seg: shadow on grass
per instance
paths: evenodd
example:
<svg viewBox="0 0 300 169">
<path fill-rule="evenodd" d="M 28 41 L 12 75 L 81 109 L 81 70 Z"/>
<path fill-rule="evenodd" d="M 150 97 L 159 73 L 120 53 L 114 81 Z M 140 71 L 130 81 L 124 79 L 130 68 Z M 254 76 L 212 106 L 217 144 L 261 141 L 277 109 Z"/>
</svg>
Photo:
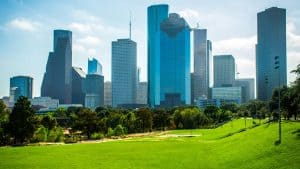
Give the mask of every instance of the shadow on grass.
<svg viewBox="0 0 300 169">
<path fill-rule="evenodd" d="M 296 134 L 297 138 L 300 139 L 300 129 L 298 129 L 294 131 L 293 130 L 292 134 Z"/>
</svg>

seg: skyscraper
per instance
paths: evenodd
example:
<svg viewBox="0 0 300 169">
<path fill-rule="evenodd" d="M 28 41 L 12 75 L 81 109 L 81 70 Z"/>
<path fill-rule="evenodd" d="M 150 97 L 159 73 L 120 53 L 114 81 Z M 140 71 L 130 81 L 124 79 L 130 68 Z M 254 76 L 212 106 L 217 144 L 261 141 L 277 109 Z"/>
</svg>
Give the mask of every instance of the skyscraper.
<svg viewBox="0 0 300 169">
<path fill-rule="evenodd" d="M 94 74 L 87 74 L 85 79 L 83 87 L 85 95 L 85 107 L 92 108 L 90 109 L 95 109 L 98 107 L 103 107 L 104 105 L 104 78 L 102 75 Z"/>
<path fill-rule="evenodd" d="M 235 79 L 235 60 L 233 56 L 231 55 L 217 55 L 215 56 L 214 57 L 214 87 L 231 87 L 234 85 Z"/>
<path fill-rule="evenodd" d="M 86 75 L 86 74 L 81 68 L 77 67 L 73 67 L 72 70 L 72 104 L 79 104 L 84 105 L 85 103 L 85 93 L 83 91 L 83 85 Z"/>
<path fill-rule="evenodd" d="M 41 88 L 41 96 L 44 97 L 48 96 L 54 99 L 59 99 L 60 104 L 67 104 L 71 103 L 72 83 L 72 32 L 67 30 L 54 30 L 54 41 L 53 52 L 49 52 L 49 54 L 45 72 Z"/>
<path fill-rule="evenodd" d="M 199 97 L 204 98 L 208 98 L 210 81 L 210 69 L 211 65 L 210 65 L 212 57 L 212 48 L 211 43 L 207 38 L 207 30 L 205 29 L 193 29 L 194 41 L 194 64 L 193 83 L 192 103 L 194 103 L 195 99 L 198 99 Z"/>
<path fill-rule="evenodd" d="M 85 107 L 91 108 L 94 109 L 101 106 L 104 106 L 104 76 L 100 74 L 102 72 L 98 71 L 101 69 L 102 71 L 102 66 L 94 57 L 93 60 L 88 60 L 88 70 L 89 72 L 84 80 L 83 86 L 83 90 L 85 94 Z"/>
<path fill-rule="evenodd" d="M 164 19 L 160 24 L 160 44 L 159 55 L 158 60 L 155 60 L 154 64 L 159 64 L 159 70 L 153 69 L 154 73 L 154 81 L 150 81 L 150 86 L 154 84 L 159 84 L 159 86 L 155 86 L 153 90 L 160 91 L 157 99 L 156 92 L 155 93 L 154 98 L 151 99 L 155 102 L 150 102 L 152 106 L 161 106 L 166 107 L 177 106 L 181 105 L 190 104 L 191 85 L 190 72 L 190 28 L 186 21 L 177 14 L 175 13 L 171 13 L 168 18 Z M 153 67 L 150 60 L 149 66 L 149 67 Z M 159 78 L 155 79 L 155 76 L 159 76 Z M 153 58 L 148 58 L 151 60 Z M 158 101 L 154 100 L 159 99 Z"/>
<path fill-rule="evenodd" d="M 160 67 L 161 67 L 160 60 L 161 59 L 160 54 L 160 37 L 161 32 L 160 25 L 163 20 L 167 18 L 168 18 L 168 5 L 164 4 L 159 4 L 161 5 L 153 5 L 148 7 L 147 12 L 147 25 L 148 29 L 147 38 L 148 51 L 147 49 L 148 55 L 148 104 L 152 106 L 159 105 L 160 105 Z"/>
<path fill-rule="evenodd" d="M 117 41 L 113 41 L 112 44 L 112 81 L 112 106 L 115 107 L 122 104 L 132 104 L 136 103 L 137 80 L 137 46 L 136 42 L 135 42 L 130 39 L 118 39 Z"/>
<path fill-rule="evenodd" d="M 104 83 L 104 106 L 112 106 L 112 94 L 111 83 L 112 82 L 108 81 Z"/>
<path fill-rule="evenodd" d="M 20 96 L 24 96 L 28 98 L 29 99 L 33 98 L 32 97 L 33 82 L 33 78 L 28 76 L 15 76 L 11 78 L 10 79 L 10 93 L 11 101 L 16 102 L 17 100 Z"/>
<path fill-rule="evenodd" d="M 273 7 L 257 14 L 257 33 L 256 56 L 256 80 L 257 98 L 261 100 L 267 100 L 271 98 L 273 90 L 278 87 L 287 84 L 287 78 L 286 55 L 286 10 L 281 8 Z M 278 62 L 279 66 L 279 69 L 275 70 L 275 62 Z M 278 57 L 278 60 L 275 60 L 275 57 Z"/>
<path fill-rule="evenodd" d="M 97 59 L 93 58 L 90 60 L 89 58 L 88 63 L 88 74 L 94 74 L 103 75 L 102 72 L 102 66 L 98 61 Z"/>
</svg>

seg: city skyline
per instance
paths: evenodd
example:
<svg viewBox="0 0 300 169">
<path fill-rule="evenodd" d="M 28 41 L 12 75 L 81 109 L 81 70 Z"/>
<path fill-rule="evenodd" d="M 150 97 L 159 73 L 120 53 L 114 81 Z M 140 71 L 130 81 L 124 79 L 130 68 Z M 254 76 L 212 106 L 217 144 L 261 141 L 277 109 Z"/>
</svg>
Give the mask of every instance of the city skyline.
<svg viewBox="0 0 300 169">
<path fill-rule="evenodd" d="M 0 6 L 1 12 L 0 23 L 1 49 L 0 58 L 2 59 L 0 96 L 8 96 L 9 92 L 9 78 L 14 76 L 23 75 L 34 77 L 33 96 L 39 96 L 42 78 L 46 67 L 48 52 L 52 50 L 53 43 L 51 34 L 54 29 L 67 29 L 73 32 L 73 66 L 80 67 L 86 72 L 86 60 L 90 57 L 94 57 L 103 63 L 103 73 L 106 81 L 110 81 L 111 67 L 110 43 L 115 39 L 128 37 L 129 21 L 129 10 L 134 11 L 132 15 L 133 28 L 132 37 L 137 41 L 138 51 L 137 59 L 138 61 L 138 66 L 142 68 L 141 73 L 141 77 L 142 81 L 146 81 L 147 68 L 146 15 L 148 5 L 157 4 L 159 1 L 141 2 L 134 1 L 125 3 L 121 2 L 117 3 L 114 1 L 104 5 L 95 5 L 104 10 L 107 5 L 116 10 L 124 6 L 120 13 L 115 15 L 111 18 L 104 12 L 97 12 L 93 5 L 98 3 L 95 1 L 90 1 L 90 5 L 83 5 L 76 1 L 67 8 L 70 12 L 70 16 L 58 18 L 58 16 L 63 10 L 67 3 L 66 1 L 60 1 L 61 7 L 51 9 L 56 10 L 57 14 L 47 14 L 52 12 L 46 10 L 47 5 L 57 6 L 50 2 L 41 3 L 37 1 L 26 2 L 20 1 L 2 1 Z M 158 3 L 167 3 L 171 7 L 170 11 L 175 11 L 185 18 L 189 24 L 194 28 L 199 21 L 200 28 L 204 28 L 208 30 L 208 35 L 212 41 L 213 45 L 213 55 L 222 54 L 230 54 L 234 55 L 238 66 L 236 71 L 240 72 L 240 77 L 255 77 L 255 54 L 256 32 L 256 17 L 257 13 L 273 6 L 287 9 L 287 40 L 288 82 L 292 80 L 292 76 L 289 74 L 290 70 L 295 68 L 300 61 L 296 56 L 300 56 L 299 43 L 300 45 L 299 18 L 300 14 L 296 9 L 298 2 L 296 1 L 270 3 L 258 1 L 251 2 L 251 7 L 247 8 L 247 12 L 239 9 L 233 12 L 226 13 L 220 4 L 214 3 L 207 3 L 201 8 L 202 3 L 198 2 L 190 3 L 195 5 L 182 4 L 182 2 L 161 1 Z M 242 8 L 250 4 L 250 1 L 243 3 L 236 1 L 230 1 L 237 4 L 229 4 L 229 10 L 235 6 Z M 208 11 L 203 8 L 207 7 L 215 5 L 215 11 Z M 217 21 L 221 25 L 219 29 L 208 19 L 212 19 L 214 23 Z M 223 25 L 221 24 L 228 20 L 230 24 Z M 108 35 L 103 34 L 103 29 L 108 31 Z M 232 16 L 239 22 L 234 22 Z M 115 21 L 108 22 L 108 18 Z M 242 16 L 236 16 L 233 14 L 239 14 Z M 16 62 L 16 60 L 22 60 L 22 62 Z M 241 18 L 245 21 L 241 23 Z"/>
</svg>

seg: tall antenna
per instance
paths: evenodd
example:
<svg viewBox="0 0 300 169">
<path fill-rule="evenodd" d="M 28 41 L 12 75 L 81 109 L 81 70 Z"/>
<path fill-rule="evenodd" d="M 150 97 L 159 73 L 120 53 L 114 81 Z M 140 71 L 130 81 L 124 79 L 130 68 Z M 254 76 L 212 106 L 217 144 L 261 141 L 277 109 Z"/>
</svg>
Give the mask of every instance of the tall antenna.
<svg viewBox="0 0 300 169">
<path fill-rule="evenodd" d="M 131 11 L 129 11 L 130 16 L 129 27 L 129 38 L 131 41 Z"/>
</svg>

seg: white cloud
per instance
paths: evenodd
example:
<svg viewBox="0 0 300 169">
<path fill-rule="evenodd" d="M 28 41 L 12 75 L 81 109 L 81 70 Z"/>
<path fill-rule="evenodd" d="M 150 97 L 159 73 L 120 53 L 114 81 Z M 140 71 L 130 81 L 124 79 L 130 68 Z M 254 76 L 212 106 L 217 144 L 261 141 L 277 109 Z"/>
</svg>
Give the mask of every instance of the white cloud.
<svg viewBox="0 0 300 169">
<path fill-rule="evenodd" d="M 25 31 L 29 31 L 32 32 L 37 30 L 39 25 L 39 23 L 34 21 L 29 20 L 24 18 L 17 18 L 13 20 L 8 23 L 8 27 L 9 26 L 13 28 L 18 29 Z"/>
<path fill-rule="evenodd" d="M 84 44 L 88 46 L 98 46 L 102 44 L 101 40 L 95 36 L 88 36 L 78 39 L 78 41 L 79 43 Z"/>
<path fill-rule="evenodd" d="M 185 9 L 181 11 L 178 12 L 180 16 L 184 18 L 191 24 L 199 23 L 199 22 L 201 18 L 201 16 L 199 12 L 195 10 L 187 8 L 188 9 Z"/>
<path fill-rule="evenodd" d="M 299 47 L 300 49 L 300 35 L 298 35 L 294 32 L 296 32 L 296 27 L 294 23 L 293 22 L 289 22 L 288 24 L 287 22 L 287 34 L 288 48 L 293 49 L 297 50 L 296 49 L 300 50 Z"/>
</svg>

